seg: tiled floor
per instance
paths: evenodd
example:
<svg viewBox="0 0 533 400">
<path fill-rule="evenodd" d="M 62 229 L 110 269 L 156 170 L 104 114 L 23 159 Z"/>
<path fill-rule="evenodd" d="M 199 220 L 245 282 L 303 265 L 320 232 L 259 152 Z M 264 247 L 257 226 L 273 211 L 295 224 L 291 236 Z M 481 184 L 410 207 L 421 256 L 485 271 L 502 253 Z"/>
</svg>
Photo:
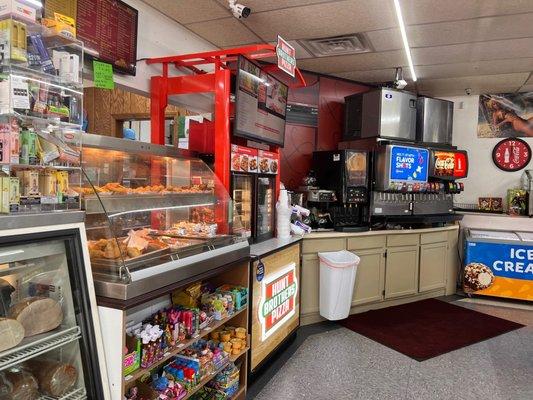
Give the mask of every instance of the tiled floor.
<svg viewBox="0 0 533 400">
<path fill-rule="evenodd" d="M 482 312 L 521 323 L 528 326 L 488 340 L 421 362 L 416 361 L 352 331 L 331 323 L 301 328 L 297 339 L 280 358 L 273 362 L 263 376 L 256 381 L 249 390 L 249 399 L 267 400 L 314 399 L 339 400 L 343 399 L 380 400 L 384 399 L 405 400 L 431 400 L 435 399 L 466 400 L 533 400 L 533 311 L 458 301 L 456 296 L 445 300 Z"/>
</svg>

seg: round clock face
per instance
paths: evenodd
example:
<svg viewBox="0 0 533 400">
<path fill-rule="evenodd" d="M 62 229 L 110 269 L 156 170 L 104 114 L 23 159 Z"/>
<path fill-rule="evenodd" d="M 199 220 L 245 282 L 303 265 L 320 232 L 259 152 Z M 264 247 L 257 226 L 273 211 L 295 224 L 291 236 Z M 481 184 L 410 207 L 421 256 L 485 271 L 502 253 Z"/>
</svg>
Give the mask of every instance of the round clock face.
<svg viewBox="0 0 533 400">
<path fill-rule="evenodd" d="M 531 160 L 532 154 L 530 146 L 523 140 L 515 138 L 509 138 L 501 141 L 494 147 L 492 155 L 495 165 L 502 170 L 507 171 L 517 171 L 526 167 Z"/>
</svg>

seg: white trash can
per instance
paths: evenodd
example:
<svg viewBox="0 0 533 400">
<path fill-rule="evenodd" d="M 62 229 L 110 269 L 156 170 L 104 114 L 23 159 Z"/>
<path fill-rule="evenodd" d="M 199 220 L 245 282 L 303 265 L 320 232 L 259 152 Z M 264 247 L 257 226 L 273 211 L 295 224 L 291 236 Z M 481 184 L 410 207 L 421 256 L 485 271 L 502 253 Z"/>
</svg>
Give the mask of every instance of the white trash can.
<svg viewBox="0 0 533 400">
<path fill-rule="evenodd" d="M 320 262 L 320 315 L 329 320 L 340 320 L 348 317 L 350 311 L 357 268 L 361 258 L 347 250 L 334 252 L 319 252 L 318 255 Z"/>
</svg>

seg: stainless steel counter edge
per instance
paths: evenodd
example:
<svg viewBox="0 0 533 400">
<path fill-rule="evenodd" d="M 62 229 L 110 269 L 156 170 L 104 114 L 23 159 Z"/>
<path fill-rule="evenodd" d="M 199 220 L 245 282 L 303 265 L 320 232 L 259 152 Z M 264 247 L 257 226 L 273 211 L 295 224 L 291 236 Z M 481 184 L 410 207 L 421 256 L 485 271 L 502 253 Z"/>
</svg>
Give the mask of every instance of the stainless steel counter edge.
<svg viewBox="0 0 533 400">
<path fill-rule="evenodd" d="M 416 234 L 436 232 L 443 231 L 455 230 L 459 230 L 459 225 L 452 225 L 444 227 L 434 228 L 395 230 L 382 230 L 359 232 L 313 232 L 304 236 L 303 239 L 317 239 L 332 238 L 355 237 L 386 235 L 411 234 Z"/>
<path fill-rule="evenodd" d="M 84 222 L 85 214 L 83 211 L 65 211 L 63 212 L 40 213 L 34 214 L 19 214 L 0 216 L 0 229 L 19 229 L 53 225 L 64 224 L 68 224 Z"/>
<path fill-rule="evenodd" d="M 270 239 L 264 241 L 250 246 L 250 254 L 252 257 L 255 256 L 261 257 L 266 254 L 274 252 L 278 250 L 291 244 L 296 243 L 304 238 L 301 236 L 291 236 L 290 238 L 282 239 L 278 238 L 274 238 Z"/>
</svg>

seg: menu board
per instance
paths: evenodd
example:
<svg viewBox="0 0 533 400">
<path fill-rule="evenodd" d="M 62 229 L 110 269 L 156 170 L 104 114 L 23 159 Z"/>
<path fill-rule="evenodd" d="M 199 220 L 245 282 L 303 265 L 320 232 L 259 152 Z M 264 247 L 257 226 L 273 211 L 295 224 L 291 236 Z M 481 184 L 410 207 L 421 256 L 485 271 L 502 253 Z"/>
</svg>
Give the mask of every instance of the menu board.
<svg viewBox="0 0 533 400">
<path fill-rule="evenodd" d="M 284 141 L 288 87 L 270 75 L 266 73 L 256 64 L 241 56 L 238 62 L 236 97 L 236 119 L 234 133 L 235 135 L 262 142 L 282 146 L 284 145 Z"/>
<path fill-rule="evenodd" d="M 428 175 L 429 151 L 426 149 L 402 146 L 392 146 L 390 154 L 390 181 L 428 182 Z"/>
<path fill-rule="evenodd" d="M 77 0 L 77 16 L 76 20 L 77 38 L 83 41 L 89 56 L 94 51 L 94 58 L 112 64 L 115 70 L 134 75 L 136 71 L 137 49 L 137 35 L 138 11 L 120 0 Z"/>
</svg>

